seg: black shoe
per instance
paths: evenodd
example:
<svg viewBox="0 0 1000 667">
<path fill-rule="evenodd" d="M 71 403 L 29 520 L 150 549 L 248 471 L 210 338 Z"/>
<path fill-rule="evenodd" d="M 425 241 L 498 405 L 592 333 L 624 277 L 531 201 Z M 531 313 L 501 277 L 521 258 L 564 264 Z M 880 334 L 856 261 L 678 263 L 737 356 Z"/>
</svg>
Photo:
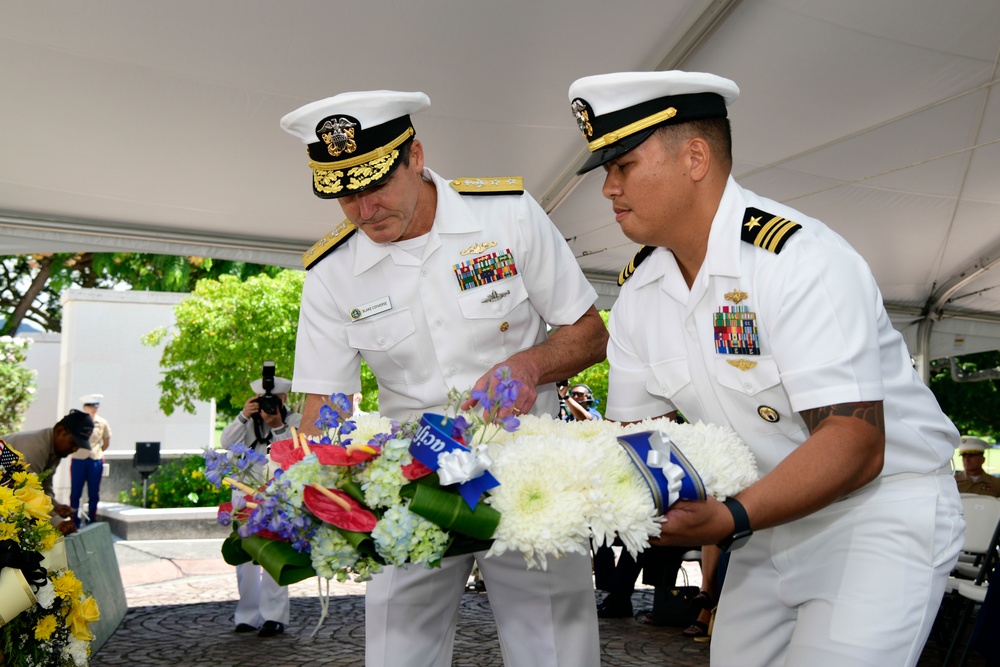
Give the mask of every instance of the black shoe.
<svg viewBox="0 0 1000 667">
<path fill-rule="evenodd" d="M 258 637 L 269 637 L 284 633 L 284 626 L 282 623 L 274 621 L 265 621 L 258 632 Z"/>
<path fill-rule="evenodd" d="M 597 605 L 597 614 L 599 618 L 626 618 L 633 616 L 633 610 L 631 600 L 621 601 L 610 596 Z"/>
<path fill-rule="evenodd" d="M 241 623 L 236 626 L 235 631 L 237 633 L 242 633 L 253 632 L 257 631 L 257 628 L 249 624 Z"/>
</svg>

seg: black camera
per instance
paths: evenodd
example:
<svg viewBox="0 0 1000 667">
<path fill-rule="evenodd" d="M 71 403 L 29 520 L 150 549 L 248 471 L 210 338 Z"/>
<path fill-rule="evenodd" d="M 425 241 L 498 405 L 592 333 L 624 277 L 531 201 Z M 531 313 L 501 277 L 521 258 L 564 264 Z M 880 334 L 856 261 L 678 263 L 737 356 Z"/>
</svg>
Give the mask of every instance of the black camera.
<svg viewBox="0 0 1000 667">
<path fill-rule="evenodd" d="M 274 381 L 275 373 L 275 363 L 272 361 L 264 361 L 262 368 L 262 387 L 265 393 L 259 397 L 258 402 L 261 410 L 268 414 L 277 414 L 281 407 L 281 402 L 280 398 L 272 393 L 275 385 Z"/>
<path fill-rule="evenodd" d="M 569 385 L 569 381 L 567 380 L 561 380 L 556 383 L 556 387 L 558 388 L 562 388 L 570 386 Z"/>
</svg>

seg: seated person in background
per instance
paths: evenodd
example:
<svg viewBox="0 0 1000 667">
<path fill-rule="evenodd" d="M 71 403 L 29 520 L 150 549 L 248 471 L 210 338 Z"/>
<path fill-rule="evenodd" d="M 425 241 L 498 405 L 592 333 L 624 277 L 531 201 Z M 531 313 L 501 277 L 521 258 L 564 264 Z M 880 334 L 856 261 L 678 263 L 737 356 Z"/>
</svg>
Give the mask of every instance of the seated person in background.
<svg viewBox="0 0 1000 667">
<path fill-rule="evenodd" d="M 289 600 L 287 587 L 281 586 L 257 563 L 247 562 L 236 567 L 239 597 L 234 619 L 236 632 L 241 633 L 257 631 L 258 636 L 269 637 L 283 633 L 285 625 L 289 622 Z M 290 427 L 299 427 L 302 416 L 285 408 L 287 393 L 291 388 L 291 380 L 275 376 L 273 394 L 281 400 L 275 413 L 270 413 L 261 409 L 260 398 L 264 392 L 261 378 L 250 383 L 255 395 L 247 400 L 242 411 L 233 422 L 224 429 L 221 438 L 222 446 L 228 448 L 240 443 L 261 453 L 267 453 L 272 442 L 291 437 Z M 234 501 L 243 496 L 242 492 L 234 488 L 232 492 Z"/>
<path fill-rule="evenodd" d="M 16 433 L 0 437 L 7 445 L 21 453 L 28 465 L 29 472 L 39 475 L 46 471 L 51 472 L 42 482 L 43 489 L 53 502 L 53 524 L 65 535 L 77 531 L 74 521 L 62 520 L 71 518 L 74 512 L 70 506 L 55 502 L 52 475 L 60 460 L 81 449 L 90 450 L 90 438 L 94 428 L 94 422 L 88 413 L 73 409 L 54 426 L 50 428 Z"/>
<path fill-rule="evenodd" d="M 960 493 L 971 493 L 996 497 L 1000 497 L 1000 478 L 990 475 L 983 470 L 983 465 L 985 461 L 985 451 L 988 446 L 986 442 L 980 438 L 969 436 L 963 436 L 958 450 L 961 456 L 964 470 L 955 474 L 955 478 Z"/>
<path fill-rule="evenodd" d="M 558 390 L 560 401 L 560 418 L 566 421 L 600 420 L 604 418 L 595 408 L 596 402 L 592 390 L 585 384 L 576 384 L 571 387 L 567 384 L 560 383 Z"/>
</svg>

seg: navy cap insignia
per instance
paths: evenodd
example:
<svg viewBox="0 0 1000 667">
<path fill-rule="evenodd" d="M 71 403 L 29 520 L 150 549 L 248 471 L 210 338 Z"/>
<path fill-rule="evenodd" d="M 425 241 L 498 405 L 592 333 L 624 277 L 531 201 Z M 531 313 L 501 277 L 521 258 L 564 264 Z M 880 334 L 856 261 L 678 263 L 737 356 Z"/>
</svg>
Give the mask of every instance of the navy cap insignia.
<svg viewBox="0 0 1000 667">
<path fill-rule="evenodd" d="M 771 214 L 752 207 L 746 209 L 741 229 L 741 237 L 743 241 L 774 253 L 779 253 L 789 238 L 801 228 L 799 224 L 782 217 Z"/>
<path fill-rule="evenodd" d="M 571 110 L 576 119 L 579 128 L 585 139 L 589 139 L 593 134 L 593 128 L 590 122 L 590 116 L 587 103 L 579 98 L 571 102 Z"/>
<path fill-rule="evenodd" d="M 777 411 L 770 407 L 765 405 L 760 405 L 757 410 L 759 416 L 764 420 L 770 423 L 775 423 L 780 420 L 780 416 Z"/>
<path fill-rule="evenodd" d="M 350 154 L 357 150 L 357 145 L 354 139 L 356 126 L 358 128 L 358 123 L 346 117 L 328 117 L 317 128 L 316 134 L 326 146 L 329 154 L 336 157 L 342 154 Z"/>
</svg>

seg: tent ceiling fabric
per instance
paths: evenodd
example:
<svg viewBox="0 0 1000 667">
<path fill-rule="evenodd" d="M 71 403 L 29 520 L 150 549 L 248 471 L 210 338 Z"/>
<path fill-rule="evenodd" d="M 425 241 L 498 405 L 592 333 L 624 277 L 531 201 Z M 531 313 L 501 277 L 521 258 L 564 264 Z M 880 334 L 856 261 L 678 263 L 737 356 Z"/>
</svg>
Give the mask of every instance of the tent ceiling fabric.
<svg viewBox="0 0 1000 667">
<path fill-rule="evenodd" d="M 51 0 L 0 4 L 0 253 L 129 249 L 215 256 L 298 266 L 298 254 L 342 219 L 338 205 L 312 197 L 304 147 L 277 127 L 280 116 L 308 101 L 347 90 L 382 88 L 425 91 L 433 107 L 413 120 L 432 168 L 447 177 L 520 174 L 569 240 L 584 270 L 598 283 L 611 280 L 637 249 L 620 232 L 601 193 L 601 171 L 574 178 L 583 145 L 568 107 L 566 89 L 577 77 L 610 71 L 667 68 L 710 71 L 736 80 L 743 92 L 730 114 L 734 129 L 735 176 L 743 185 L 827 222 L 867 257 L 896 322 L 918 322 L 926 304 L 939 302 L 934 336 L 923 344 L 909 326 L 908 340 L 937 357 L 1000 347 L 1000 272 L 991 269 L 1000 255 L 1000 92 L 996 88 L 1000 50 L 1000 3 L 995 0 L 885 0 L 747 0 L 509 1 L 478 3 L 443 0 L 403 3 L 376 0 L 351 6 L 319 0 L 231 0 L 158 2 Z M 606 285 L 601 298 L 613 299 L 615 289 Z"/>
</svg>

